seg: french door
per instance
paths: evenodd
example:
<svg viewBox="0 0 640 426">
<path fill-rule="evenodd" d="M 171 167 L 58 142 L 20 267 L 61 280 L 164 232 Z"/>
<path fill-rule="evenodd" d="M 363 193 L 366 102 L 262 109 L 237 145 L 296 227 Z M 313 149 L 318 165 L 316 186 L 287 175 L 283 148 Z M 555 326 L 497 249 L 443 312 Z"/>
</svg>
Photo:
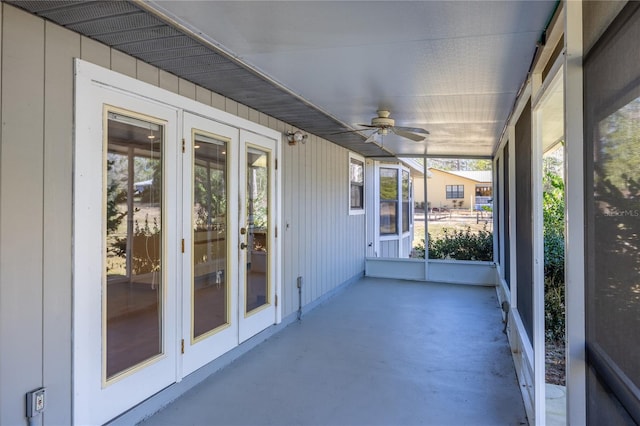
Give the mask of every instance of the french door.
<svg viewBox="0 0 640 426">
<path fill-rule="evenodd" d="M 253 133 L 240 131 L 241 151 L 239 169 L 240 229 L 239 307 L 239 338 L 241 343 L 275 322 L 277 301 L 275 290 L 275 219 L 277 212 L 275 208 L 275 141 Z"/>
<path fill-rule="evenodd" d="M 274 165 L 275 141 L 198 116 L 184 113 L 185 150 L 183 157 L 183 215 L 184 254 L 182 263 L 183 319 L 183 375 L 189 374 L 275 322 L 275 272 L 273 250 L 275 204 Z"/>
<path fill-rule="evenodd" d="M 187 375 L 236 346 L 238 342 L 238 202 L 238 129 L 193 114 L 185 113 L 184 117 L 183 190 L 183 220 L 184 252 L 182 264 L 183 318 L 183 374 Z"/>
<path fill-rule="evenodd" d="M 178 110 L 91 85 L 77 101 L 76 122 L 81 124 L 76 133 L 74 190 L 74 422 L 80 424 L 102 424 L 178 379 L 177 296 L 176 276 L 178 269 L 176 253 L 168 248 L 178 246 L 178 218 L 175 207 L 178 201 L 178 189 L 175 179 L 178 167 Z"/>
<path fill-rule="evenodd" d="M 225 353 L 276 322 L 276 258 L 275 254 L 276 192 L 276 140 L 188 112 L 165 101 L 161 103 L 96 83 L 80 84 L 77 98 L 74 194 L 74 422 L 78 424 L 103 424 Z"/>
</svg>

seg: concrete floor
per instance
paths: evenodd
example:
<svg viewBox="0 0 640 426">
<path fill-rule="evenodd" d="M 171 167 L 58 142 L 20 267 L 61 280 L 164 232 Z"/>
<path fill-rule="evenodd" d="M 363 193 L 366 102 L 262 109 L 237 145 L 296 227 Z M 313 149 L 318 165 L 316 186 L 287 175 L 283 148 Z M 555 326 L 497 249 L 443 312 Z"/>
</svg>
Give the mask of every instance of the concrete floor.
<svg viewBox="0 0 640 426">
<path fill-rule="evenodd" d="M 217 373 L 147 420 L 144 425 L 488 425 L 527 425 L 527 420 L 498 306 L 494 289 L 485 287 L 419 283 L 381 279 L 364 278 L 324 304 L 304 315 L 301 322 L 294 323 Z"/>
<path fill-rule="evenodd" d="M 545 387 L 546 415 L 546 426 L 566 426 L 566 387 L 547 383 Z"/>
</svg>

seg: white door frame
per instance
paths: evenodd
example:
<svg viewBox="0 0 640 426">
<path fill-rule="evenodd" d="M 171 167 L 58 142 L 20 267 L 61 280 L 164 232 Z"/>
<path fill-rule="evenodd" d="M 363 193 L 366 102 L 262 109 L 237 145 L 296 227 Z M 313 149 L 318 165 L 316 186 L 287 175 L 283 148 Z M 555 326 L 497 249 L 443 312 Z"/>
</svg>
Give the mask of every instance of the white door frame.
<svg viewBox="0 0 640 426">
<path fill-rule="evenodd" d="M 178 284 L 183 276 L 180 250 L 179 219 L 182 209 L 177 203 L 180 190 L 176 181 L 166 180 L 165 185 L 169 195 L 164 202 L 173 201 L 174 205 L 165 205 L 167 222 L 163 228 L 168 231 L 164 237 L 165 286 L 169 294 L 165 293 L 162 303 L 167 320 L 163 329 L 165 352 L 159 361 L 154 360 L 149 367 L 149 377 L 142 386 L 130 385 L 130 392 L 112 392 L 108 404 L 97 404 L 94 396 L 104 391 L 101 376 L 102 345 L 100 333 L 95 333 L 102 328 L 101 314 L 96 307 L 101 305 L 100 286 L 85 285 L 103 276 L 102 242 L 94 236 L 103 229 L 103 193 L 95 190 L 103 186 L 101 174 L 95 172 L 103 167 L 103 145 L 86 141 L 102 141 L 102 124 L 96 122 L 96 117 L 103 118 L 102 100 L 116 104 L 126 98 L 130 109 L 152 116 L 166 117 L 165 135 L 169 142 L 164 150 L 165 176 L 182 176 L 181 150 L 182 112 L 188 112 L 270 140 L 274 143 L 273 160 L 281 155 L 282 133 L 250 121 L 132 78 L 76 58 L 75 63 L 76 86 L 75 92 L 74 212 L 73 295 L 73 374 L 74 402 L 73 420 L 75 424 L 104 423 L 174 382 L 179 381 L 188 370 L 183 371 L 179 355 L 182 330 L 183 308 L 182 293 Z M 274 258 L 273 287 L 275 294 L 282 294 L 282 251 L 281 238 L 275 238 L 273 245 Z M 274 169 L 274 231 L 281 228 L 281 170 Z M 275 309 L 275 317 L 269 324 L 282 322 L 281 302 Z M 140 371 L 120 379 L 116 384 L 125 387 Z M 110 406 L 108 413 L 95 409 L 100 405 Z M 169 375 L 154 370 L 155 366 Z"/>
</svg>

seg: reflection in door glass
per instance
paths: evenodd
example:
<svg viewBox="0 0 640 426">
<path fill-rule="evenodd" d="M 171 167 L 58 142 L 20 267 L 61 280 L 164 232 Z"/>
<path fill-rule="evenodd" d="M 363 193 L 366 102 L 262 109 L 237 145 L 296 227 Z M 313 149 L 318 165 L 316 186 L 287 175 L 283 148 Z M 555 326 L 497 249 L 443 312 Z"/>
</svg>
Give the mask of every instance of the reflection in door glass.
<svg viewBox="0 0 640 426">
<path fill-rule="evenodd" d="M 227 263 L 227 177 L 226 142 L 200 134 L 194 134 L 193 208 L 192 212 L 193 245 L 192 249 L 193 267 L 192 297 L 193 309 L 192 338 L 194 339 L 228 323 L 228 285 L 226 269 Z"/>
<path fill-rule="evenodd" d="M 145 120 L 113 112 L 108 113 L 106 176 L 106 207 L 105 211 L 106 233 L 106 291 L 102 292 L 106 300 L 106 329 L 102 332 L 106 335 L 105 368 L 104 376 L 108 379 L 162 353 L 162 319 L 161 302 L 163 293 L 161 244 L 162 240 L 162 161 L 163 127 Z"/>
<path fill-rule="evenodd" d="M 269 303 L 268 258 L 269 251 L 268 242 L 268 232 L 269 214 L 268 210 L 269 200 L 269 153 L 250 147 L 247 152 L 247 182 L 246 195 L 247 227 L 248 231 L 247 238 L 247 268 L 245 288 L 246 300 L 246 313 Z"/>
</svg>

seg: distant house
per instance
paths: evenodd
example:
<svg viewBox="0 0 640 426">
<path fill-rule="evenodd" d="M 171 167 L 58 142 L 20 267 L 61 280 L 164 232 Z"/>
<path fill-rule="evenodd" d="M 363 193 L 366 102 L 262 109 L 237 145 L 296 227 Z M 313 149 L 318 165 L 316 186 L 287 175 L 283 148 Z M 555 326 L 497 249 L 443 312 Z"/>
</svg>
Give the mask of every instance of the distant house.
<svg viewBox="0 0 640 426">
<path fill-rule="evenodd" d="M 431 208 L 450 208 L 479 209 L 483 206 L 491 205 L 492 199 L 492 171 L 446 171 L 434 168 L 428 168 L 427 190 L 428 204 Z M 417 203 L 424 202 L 424 190 L 423 182 L 417 178 L 415 185 L 415 191 L 414 196 Z"/>
</svg>

